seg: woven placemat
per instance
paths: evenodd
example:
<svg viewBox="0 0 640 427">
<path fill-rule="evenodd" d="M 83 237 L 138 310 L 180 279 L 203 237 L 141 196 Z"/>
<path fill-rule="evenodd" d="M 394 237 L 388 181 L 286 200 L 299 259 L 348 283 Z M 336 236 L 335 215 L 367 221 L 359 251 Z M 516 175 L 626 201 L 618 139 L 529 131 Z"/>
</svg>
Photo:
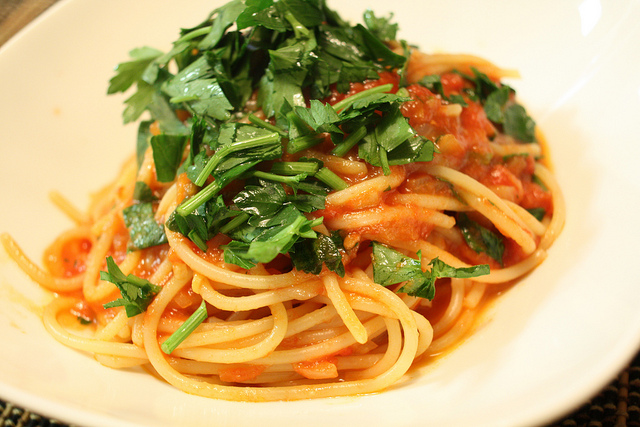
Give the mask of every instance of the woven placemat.
<svg viewBox="0 0 640 427">
<path fill-rule="evenodd" d="M 59 0 L 0 0 L 0 46 L 6 42 L 21 29 L 47 9 Z"/>
<path fill-rule="evenodd" d="M 41 416 L 25 410 L 10 403 L 0 400 L 0 427 L 69 427 L 69 425 Z"/>
<path fill-rule="evenodd" d="M 632 426 L 636 427 L 640 426 L 640 353 L 626 369 L 622 371 L 619 375 L 596 396 L 570 415 L 556 422 L 551 426 L 590 426 L 594 427 L 607 426 Z"/>
<path fill-rule="evenodd" d="M 553 427 L 582 426 L 596 427 L 605 426 L 635 426 L 640 427 L 640 354 L 625 370 L 596 396 L 570 415 L 552 424 Z M 58 0 L 0 0 L 0 46 L 8 40 L 22 28 L 57 1 Z M 39 415 L 19 407 L 11 403 L 0 400 L 0 427 L 67 427 L 68 425 Z M 426 415 L 425 422 L 429 421 Z"/>
</svg>

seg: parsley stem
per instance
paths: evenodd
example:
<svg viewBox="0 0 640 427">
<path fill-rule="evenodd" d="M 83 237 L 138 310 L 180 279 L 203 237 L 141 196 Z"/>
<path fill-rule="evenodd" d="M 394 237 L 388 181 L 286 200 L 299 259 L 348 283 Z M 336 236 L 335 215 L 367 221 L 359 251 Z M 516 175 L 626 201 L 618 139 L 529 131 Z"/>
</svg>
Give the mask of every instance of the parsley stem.
<svg viewBox="0 0 640 427">
<path fill-rule="evenodd" d="M 321 181 L 328 185 L 335 190 L 341 190 L 345 189 L 349 187 L 349 185 L 331 170 L 323 166 L 315 175 L 316 178 Z"/>
<path fill-rule="evenodd" d="M 195 195 L 185 201 L 174 210 L 178 215 L 185 216 L 191 213 L 201 205 L 209 200 L 230 182 L 235 179 L 241 176 L 246 172 L 262 161 L 258 159 L 245 162 L 225 172 L 219 176 L 205 188 L 201 190 Z"/>
<path fill-rule="evenodd" d="M 206 180 L 216 167 L 231 153 L 274 143 L 280 141 L 280 135 L 275 132 L 271 134 L 234 142 L 230 144 L 220 147 L 209 160 L 194 182 L 197 186 L 202 186 Z"/>
<path fill-rule="evenodd" d="M 188 238 L 198 246 L 198 248 L 205 252 L 208 250 L 208 246 L 205 240 L 201 238 L 196 230 L 191 230 L 188 234 Z"/>
<path fill-rule="evenodd" d="M 190 95 L 186 95 L 182 96 L 178 96 L 170 98 L 170 102 L 175 104 L 192 101 L 199 99 L 199 97 L 198 96 Z"/>
<path fill-rule="evenodd" d="M 319 164 L 316 162 L 305 162 L 297 161 L 295 162 L 278 162 L 274 163 L 271 169 L 272 173 L 284 175 L 296 175 L 305 173 L 308 174 L 312 174 L 316 173 L 319 168 Z"/>
<path fill-rule="evenodd" d="M 389 175 L 391 173 L 388 161 L 387 151 L 383 148 L 381 147 L 379 151 L 379 157 L 382 169 L 385 176 Z"/>
<path fill-rule="evenodd" d="M 410 97 L 410 94 L 406 87 L 400 87 L 396 93 L 397 96 L 404 97 Z"/>
<path fill-rule="evenodd" d="M 232 218 L 231 220 L 221 227 L 220 226 L 219 233 L 226 234 L 242 224 L 247 221 L 250 216 L 247 212 L 241 212 L 241 213 Z"/>
<path fill-rule="evenodd" d="M 191 213 L 196 209 L 203 203 L 204 203 L 216 194 L 222 189 L 222 180 L 215 180 L 195 195 L 187 200 L 176 208 L 176 212 L 180 215 L 185 216 Z"/>
<path fill-rule="evenodd" d="M 320 143 L 324 140 L 324 136 L 321 134 L 317 134 L 315 135 L 311 134 L 309 135 L 305 135 L 289 140 L 287 147 L 287 151 L 291 154 L 310 148 Z"/>
<path fill-rule="evenodd" d="M 203 299 L 201 304 L 189 318 L 166 340 L 162 343 L 161 348 L 165 354 L 171 354 L 178 346 L 181 343 L 208 317 L 206 303 Z"/>
<path fill-rule="evenodd" d="M 384 85 L 378 86 L 359 92 L 340 101 L 333 105 L 333 108 L 338 112 L 349 107 L 355 102 L 368 96 L 372 94 L 389 92 L 393 88 L 393 84 L 389 83 Z"/>
<path fill-rule="evenodd" d="M 188 41 L 200 36 L 208 34 L 211 30 L 213 26 L 208 26 L 206 27 L 200 28 L 187 33 L 178 39 L 174 42 L 174 45 L 179 44 L 177 43 Z"/>
<path fill-rule="evenodd" d="M 308 37 L 310 31 L 305 27 L 298 21 L 290 10 L 287 10 L 284 15 L 284 18 L 292 25 L 294 32 L 296 38 Z"/>
<path fill-rule="evenodd" d="M 248 120 L 255 125 L 280 134 L 280 136 L 284 137 L 288 136 L 286 132 L 278 127 L 266 121 L 259 118 L 253 114 L 248 114 Z"/>
<path fill-rule="evenodd" d="M 305 179 L 308 175 L 305 173 L 298 174 L 291 176 L 285 176 L 267 172 L 261 171 L 255 171 L 251 174 L 256 177 L 271 181 L 279 182 L 287 184 L 296 184 Z"/>
<path fill-rule="evenodd" d="M 355 146 L 367 133 L 366 127 L 362 126 L 355 131 L 350 134 L 344 141 L 340 143 L 332 150 L 332 154 L 341 157 L 348 153 L 351 148 Z"/>
</svg>

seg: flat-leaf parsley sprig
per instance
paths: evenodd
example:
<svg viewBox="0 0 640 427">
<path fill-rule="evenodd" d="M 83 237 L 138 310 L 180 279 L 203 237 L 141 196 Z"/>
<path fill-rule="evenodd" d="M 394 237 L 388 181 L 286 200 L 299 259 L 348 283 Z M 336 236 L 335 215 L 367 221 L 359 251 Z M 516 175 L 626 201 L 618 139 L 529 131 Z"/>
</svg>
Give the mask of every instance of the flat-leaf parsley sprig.
<svg viewBox="0 0 640 427">
<path fill-rule="evenodd" d="M 343 156 L 355 149 L 361 159 L 388 174 L 392 165 L 432 161 L 435 143 L 417 134 L 400 111 L 403 103 L 411 100 L 406 91 L 389 84 L 378 84 L 331 105 L 323 101 L 335 90 L 346 94 L 351 83 L 379 79 L 382 72 L 398 72 L 402 86 L 410 49 L 398 54 L 387 43 L 396 39 L 397 25 L 368 11 L 364 15 L 365 25 L 347 23 L 322 0 L 231 0 L 195 27 L 183 29 L 168 53 L 147 47 L 131 50 L 131 60 L 118 65 L 107 92 L 135 91 L 125 102 L 124 122 L 136 121 L 146 112 L 151 118 L 140 123 L 137 150 L 139 160 L 150 146 L 159 182 L 168 183 L 184 172 L 198 190 L 182 202 L 166 221 L 166 227 L 187 237 L 202 251 L 208 251 L 208 241 L 221 232 L 232 240 L 223 247 L 225 261 L 246 268 L 273 260 L 282 253 L 287 255 L 296 269 L 317 274 L 324 268 L 344 276 L 342 240 L 338 230 L 327 236 L 314 231 L 324 220 L 309 214 L 324 209 L 327 193 L 345 188 L 349 185 L 318 160 L 304 157 L 304 150 L 329 142 L 333 144 L 332 155 Z M 167 242 L 162 229 L 154 226 L 153 201 L 141 200 L 125 211 L 134 250 Z M 415 277 L 425 277 L 419 267 L 397 273 L 408 281 L 405 287 L 412 295 L 431 296 L 429 285 L 445 268 L 434 262 L 430 279 L 418 286 Z M 379 276 L 384 269 L 379 257 L 373 261 Z M 155 122 L 161 134 L 150 135 L 149 124 Z M 153 238 L 142 239 L 143 230 L 153 230 Z M 501 104 L 498 113 L 508 114 Z M 123 296 L 131 292 L 123 287 Z"/>
</svg>

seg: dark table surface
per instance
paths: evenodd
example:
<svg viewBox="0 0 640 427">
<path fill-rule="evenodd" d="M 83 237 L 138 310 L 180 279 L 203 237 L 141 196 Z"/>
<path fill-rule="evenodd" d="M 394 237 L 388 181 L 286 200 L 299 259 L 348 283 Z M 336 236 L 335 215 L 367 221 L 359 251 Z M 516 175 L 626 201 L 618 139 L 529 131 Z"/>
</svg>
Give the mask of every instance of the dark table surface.
<svg viewBox="0 0 640 427">
<path fill-rule="evenodd" d="M 640 354 L 614 379 L 594 397 L 572 413 L 552 424 L 554 426 L 640 426 Z M 59 0 L 0 0 L 0 47 L 21 29 Z M 0 400 L 0 427 L 10 427 L 18 426 L 31 427 L 66 426 L 66 424 L 45 417 L 7 401 Z"/>
</svg>

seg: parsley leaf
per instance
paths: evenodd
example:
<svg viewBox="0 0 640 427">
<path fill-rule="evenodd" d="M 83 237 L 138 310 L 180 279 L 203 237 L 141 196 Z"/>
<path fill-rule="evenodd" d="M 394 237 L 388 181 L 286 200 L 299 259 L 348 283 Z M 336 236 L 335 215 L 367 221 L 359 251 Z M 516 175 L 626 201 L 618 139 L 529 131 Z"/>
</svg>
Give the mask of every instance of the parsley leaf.
<svg viewBox="0 0 640 427">
<path fill-rule="evenodd" d="M 527 211 L 539 221 L 542 221 L 546 214 L 546 209 L 545 209 L 541 207 L 537 207 L 539 208 L 535 208 L 527 209 Z"/>
<path fill-rule="evenodd" d="M 396 40 L 396 36 L 398 29 L 398 23 L 391 23 L 391 19 L 393 18 L 393 14 L 391 13 L 388 18 L 381 17 L 377 18 L 372 10 L 369 9 L 364 12 L 363 17 L 365 23 L 368 29 L 380 40 L 387 42 Z"/>
<path fill-rule="evenodd" d="M 159 224 L 155 221 L 152 203 L 147 202 L 131 205 L 123 210 L 123 215 L 125 224 L 129 231 L 130 238 L 129 245 L 129 250 L 138 250 L 166 243 L 167 241 L 163 226 Z"/>
<path fill-rule="evenodd" d="M 488 119 L 495 123 L 505 123 L 505 117 L 504 108 L 509 99 L 510 91 L 510 87 L 504 86 L 496 89 L 487 96 L 484 106 L 484 110 Z"/>
<path fill-rule="evenodd" d="M 158 199 L 156 198 L 151 189 L 146 183 L 138 180 L 135 184 L 133 197 L 134 201 L 141 202 L 151 202 Z"/>
<path fill-rule="evenodd" d="M 455 268 L 445 263 L 438 258 L 433 258 L 428 265 L 432 267 L 430 268 L 428 280 L 424 283 L 415 280 L 409 282 L 399 289 L 400 292 L 404 292 L 409 295 L 427 298 L 435 295 L 435 280 L 439 278 L 459 278 L 463 279 L 476 277 L 489 274 L 490 272 L 489 265 L 484 264 L 463 268 Z"/>
<path fill-rule="evenodd" d="M 241 210 L 251 215 L 262 217 L 270 217 L 274 215 L 280 210 L 287 200 L 287 195 L 284 189 L 281 185 L 274 183 L 269 183 L 263 182 L 263 185 L 247 185 L 242 191 L 237 194 L 233 200 L 236 206 Z"/>
<path fill-rule="evenodd" d="M 300 238 L 315 238 L 316 234 L 312 229 L 313 226 L 318 225 L 318 221 L 309 220 L 303 215 L 292 205 L 288 208 L 283 209 L 280 215 L 282 222 L 274 224 L 266 229 L 251 242 L 247 253 L 247 257 L 258 262 L 266 263 L 271 261 L 280 253 L 287 253 L 296 241 Z"/>
<path fill-rule="evenodd" d="M 132 317 L 144 312 L 157 293 L 161 290 L 160 286 L 154 285 L 147 280 L 138 277 L 132 274 L 125 276 L 111 256 L 106 258 L 108 272 L 102 271 L 100 273 L 101 280 L 109 281 L 114 284 L 120 290 L 122 298 L 110 302 L 103 305 L 104 308 L 118 307 L 123 306 L 128 317 Z"/>
<path fill-rule="evenodd" d="M 398 108 L 394 108 L 387 112 L 376 125 L 375 130 L 376 140 L 380 146 L 388 152 L 390 152 L 396 148 L 405 141 L 415 135 L 414 131 L 409 124 L 407 119 L 402 114 Z"/>
<path fill-rule="evenodd" d="M 218 120 L 226 120 L 230 118 L 230 112 L 233 108 L 223 91 L 217 79 L 213 77 L 213 73 L 209 64 L 204 56 L 191 63 L 170 79 L 165 82 L 162 86 L 163 91 L 171 97 L 170 102 L 175 103 L 182 103 L 195 113 L 204 116 L 209 116 Z"/>
<path fill-rule="evenodd" d="M 344 277 L 345 271 L 340 250 L 343 248 L 342 243 L 342 239 L 337 231 L 330 236 L 319 234 L 317 239 L 307 239 L 301 240 L 294 245 L 293 250 L 289 253 L 294 267 L 298 270 L 317 275 L 322 271 L 323 264 L 330 270 L 336 272 L 339 276 Z"/>
<path fill-rule="evenodd" d="M 372 242 L 373 250 L 372 256 L 373 260 L 373 278 L 375 282 L 383 286 L 389 286 L 404 282 L 406 283 L 398 290 L 412 296 L 416 296 L 432 300 L 435 295 L 435 279 L 444 277 L 455 278 L 469 278 L 489 274 L 489 265 L 479 265 L 466 268 L 456 268 L 448 265 L 437 258 L 433 259 L 429 264 L 432 270 L 422 271 L 419 251 L 417 260 L 409 257 L 397 251 L 377 242 Z"/>
<path fill-rule="evenodd" d="M 234 24 L 236 20 L 245 9 L 246 7 L 242 0 L 232 0 L 214 11 L 213 14 L 216 14 L 216 18 L 213 21 L 210 32 L 198 43 L 198 49 L 207 50 L 213 48 L 220 41 L 226 30 Z"/>
<path fill-rule="evenodd" d="M 368 58 L 374 60 L 384 68 L 391 69 L 402 68 L 407 60 L 405 56 L 395 53 L 375 35 L 362 25 L 359 24 L 354 27 L 355 35 L 360 36 L 362 45 L 367 53 Z"/>
<path fill-rule="evenodd" d="M 149 126 L 153 123 L 153 121 L 147 120 L 139 123 L 137 134 L 136 145 L 136 158 L 138 169 L 142 164 L 146 151 L 150 143 L 151 134 L 149 130 Z"/>
<path fill-rule="evenodd" d="M 146 69 L 153 60 L 162 55 L 162 51 L 149 47 L 144 47 L 131 50 L 129 54 L 132 60 L 118 64 L 115 70 L 117 74 L 110 80 L 107 93 L 111 94 L 119 92 L 124 92 L 134 84 L 141 80 Z"/>
<path fill-rule="evenodd" d="M 514 103 L 511 98 L 511 94 L 515 92 L 512 88 L 506 85 L 500 85 L 494 82 L 485 74 L 480 72 L 476 69 L 472 68 L 474 76 L 461 75 L 475 84 L 475 90 L 469 92 L 470 98 L 478 100 L 483 103 L 484 109 L 488 119 L 494 123 L 502 126 L 505 133 L 525 143 L 535 142 L 535 121 L 529 116 L 524 107 L 519 104 Z"/>
<path fill-rule="evenodd" d="M 281 208 L 274 216 L 265 217 L 258 215 L 252 216 L 248 222 L 230 232 L 230 236 L 239 243 L 224 246 L 225 253 L 229 250 L 234 256 L 255 263 L 267 263 L 271 261 L 280 253 L 287 253 L 299 238 L 316 238 L 316 234 L 311 228 L 318 224 L 317 220 L 308 220 L 292 203 Z M 228 263 L 227 256 L 225 254 L 225 259 Z"/>
<path fill-rule="evenodd" d="M 508 107 L 507 107 L 504 113 L 505 119 L 503 128 L 506 134 L 510 135 L 519 140 L 527 143 L 536 141 L 535 132 L 535 121 L 529 116 L 524 108 L 518 104 L 514 104 Z"/>
<path fill-rule="evenodd" d="M 166 224 L 169 229 L 173 231 L 180 232 L 194 242 L 201 250 L 206 252 L 208 248 L 206 242 L 219 233 L 224 226 L 232 219 L 238 216 L 239 212 L 229 209 L 224 202 L 222 196 L 218 196 L 209 200 L 201 205 L 191 213 L 185 215 L 181 215 L 176 211 L 173 212 Z"/>
<path fill-rule="evenodd" d="M 274 4 L 273 0 L 245 0 L 245 7 L 244 11 L 240 14 L 236 20 L 236 24 L 239 30 L 258 25 L 258 22 L 256 18 L 260 12 L 269 8 Z"/>
<path fill-rule="evenodd" d="M 339 133 L 343 132 L 334 124 L 339 122 L 340 118 L 333 107 L 329 104 L 324 104 L 318 100 L 311 100 L 309 108 L 298 106 L 294 107 L 294 112 L 308 125 L 316 132 L 335 132 Z"/>
<path fill-rule="evenodd" d="M 140 80 L 137 85 L 137 91 L 131 96 L 125 100 L 126 109 L 123 112 L 123 120 L 125 124 L 137 120 L 148 107 L 148 105 L 152 103 L 155 92 L 156 91 L 154 87 Z"/>
<path fill-rule="evenodd" d="M 182 160 L 184 149 L 188 140 L 185 135 L 175 135 L 161 134 L 150 137 L 150 141 L 153 151 L 153 155 L 156 171 L 158 181 L 163 182 L 170 182 L 174 180 L 179 166 Z"/>
<path fill-rule="evenodd" d="M 501 265 L 503 264 L 504 244 L 500 236 L 491 231 L 472 220 L 464 213 L 460 213 L 457 218 L 457 224 L 467 244 L 476 252 L 484 252 L 499 263 Z"/>
<path fill-rule="evenodd" d="M 316 45 L 315 39 L 307 39 L 269 51 L 270 60 L 269 65 L 262 79 L 258 95 L 258 101 L 268 118 L 280 114 L 286 102 L 292 105 L 304 106 L 304 97 L 302 91 L 303 84 L 314 61 L 312 52 Z"/>
<path fill-rule="evenodd" d="M 165 95 L 156 91 L 151 97 L 151 103 L 146 107 L 153 119 L 157 121 L 160 131 L 167 134 L 176 135 L 188 135 L 189 131 L 188 126 L 183 123 L 177 116 L 176 112 Z"/>
</svg>

